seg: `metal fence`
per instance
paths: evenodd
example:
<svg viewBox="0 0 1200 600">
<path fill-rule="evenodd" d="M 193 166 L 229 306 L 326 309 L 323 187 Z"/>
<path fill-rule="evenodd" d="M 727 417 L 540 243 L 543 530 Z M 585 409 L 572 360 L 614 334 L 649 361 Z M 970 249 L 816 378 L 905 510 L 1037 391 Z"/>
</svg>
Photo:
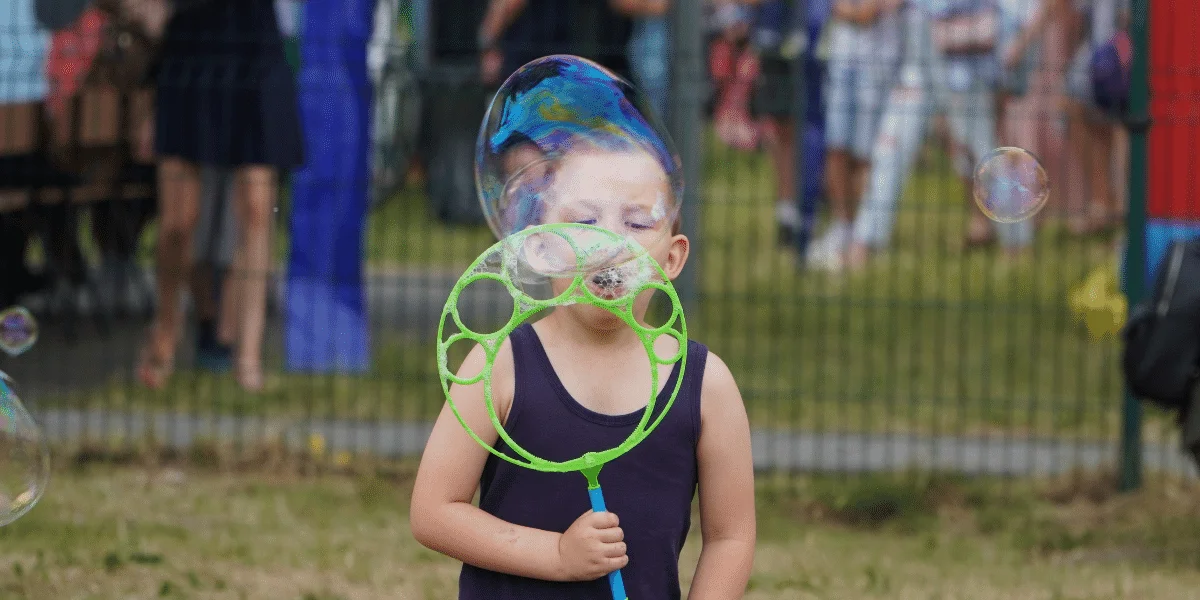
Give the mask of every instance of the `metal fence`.
<svg viewBox="0 0 1200 600">
<path fill-rule="evenodd" d="M 1042 99 L 1059 97 L 1066 66 L 1045 58 L 1025 98 L 1015 98 L 998 145 L 1034 145 L 1053 181 L 1050 205 L 1036 217 L 1032 240 L 1012 255 L 993 240 L 969 240 L 975 210 L 968 177 L 972 163 L 937 113 L 915 132 L 922 141 L 910 167 L 897 170 L 902 186 L 889 238 L 861 263 L 826 269 L 819 253 L 830 217 L 823 116 L 833 109 L 819 28 L 783 26 L 804 52 L 758 57 L 759 78 L 738 75 L 737 15 L 715 15 L 702 3 L 676 3 L 667 17 L 671 41 L 669 121 L 689 179 L 684 226 L 696 246 L 679 287 L 688 303 L 689 332 L 728 362 L 740 386 L 754 428 L 755 462 L 762 471 L 775 473 L 934 470 L 1010 476 L 1050 476 L 1117 467 L 1123 393 L 1116 328 L 1124 317 L 1119 283 L 1125 222 L 1091 234 L 1072 232 L 1072 218 L 1087 214 L 1096 181 L 1080 164 L 1070 140 L 1080 128 Z M 286 291 L 289 252 L 298 237 L 324 235 L 285 190 L 276 219 L 276 249 L 266 347 L 269 380 L 263 393 L 244 393 L 229 375 L 192 367 L 195 342 L 191 327 L 179 347 L 175 374 L 164 391 L 147 391 L 131 375 L 148 314 L 137 301 L 107 305 L 104 285 L 138 283 L 129 292 L 150 299 L 154 230 L 132 222 L 128 202 L 103 191 L 23 204 L 29 190 L 10 190 L 2 209 L 5 226 L 32 233 L 22 259 L 45 265 L 55 286 L 19 298 L 40 316 L 41 338 L 32 352 L 0 361 L 49 435 L 65 449 L 82 446 L 132 447 L 151 440 L 184 448 L 204 441 L 243 448 L 278 439 L 304 449 L 316 434 L 324 451 L 387 457 L 418 456 L 430 423 L 443 403 L 434 356 L 435 332 L 446 294 L 468 264 L 495 240 L 478 215 L 471 174 L 474 137 L 492 86 L 479 82 L 477 32 L 487 1 L 399 2 L 385 19 L 397 26 L 370 42 L 384 51 L 374 90 L 344 90 L 373 97 L 375 163 L 361 247 L 370 353 L 368 368 L 316 373 L 288 368 L 286 355 L 305 343 L 304 325 L 287 325 L 288 318 L 315 323 L 310 344 L 335 346 L 337 308 L 295 304 Z M 629 52 L 634 21 L 609 14 L 608 2 L 552 2 L 570 16 L 540 14 L 521 26 L 564 27 L 559 46 L 596 57 L 636 79 Z M 1191 475 L 1168 418 L 1148 413 L 1143 424 L 1147 469 Z M 298 28 L 299 94 L 310 98 L 339 84 L 316 77 L 304 58 L 320 54 L 311 21 Z M 137 228 L 136 243 L 112 244 L 101 235 L 113 221 Z M 365 28 L 349 23 L 324 44 L 366 43 Z M 62 240 L 77 239 L 82 269 L 63 268 Z M 355 173 L 332 173 L 325 185 L 349 188 L 365 184 Z M 1126 172 L 1115 171 L 1114 212 L 1127 200 Z M 500 309 L 486 297 L 466 302 L 486 316 Z M 1117 133 L 1115 163 L 1125 165 L 1126 134 Z M 137 264 L 128 281 L 112 278 L 122 264 Z M 738 126 L 758 138 L 737 149 Z M 354 223 L 338 222 L 350 240 L 357 234 Z M 793 181 L 777 177 L 782 166 L 792 166 Z M 1045 46 L 1075 47 L 1050 36 Z M 740 104 L 738 85 L 754 99 Z"/>
</svg>

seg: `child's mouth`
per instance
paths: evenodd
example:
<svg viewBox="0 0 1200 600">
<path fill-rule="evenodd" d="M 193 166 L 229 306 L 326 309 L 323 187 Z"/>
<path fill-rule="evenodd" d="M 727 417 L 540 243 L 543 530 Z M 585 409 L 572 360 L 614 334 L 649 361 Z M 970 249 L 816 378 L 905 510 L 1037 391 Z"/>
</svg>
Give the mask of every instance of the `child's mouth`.
<svg viewBox="0 0 1200 600">
<path fill-rule="evenodd" d="M 622 296 L 625 290 L 624 277 L 619 268 L 613 267 L 591 274 L 587 280 L 589 289 L 598 297 L 605 300 L 614 300 Z"/>
</svg>

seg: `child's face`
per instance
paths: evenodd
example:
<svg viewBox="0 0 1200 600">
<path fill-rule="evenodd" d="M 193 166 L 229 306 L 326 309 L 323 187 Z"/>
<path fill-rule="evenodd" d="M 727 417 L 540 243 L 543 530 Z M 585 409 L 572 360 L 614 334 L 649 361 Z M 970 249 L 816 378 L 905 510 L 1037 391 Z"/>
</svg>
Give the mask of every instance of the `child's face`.
<svg viewBox="0 0 1200 600">
<path fill-rule="evenodd" d="M 671 235 L 673 217 L 671 188 L 668 177 L 653 157 L 641 152 L 593 151 L 566 157 L 557 166 L 549 196 L 554 201 L 545 207 L 544 221 L 550 223 L 579 223 L 598 226 L 635 241 L 642 246 L 672 280 L 679 274 L 687 258 L 688 240 L 684 235 Z M 556 294 L 564 290 L 570 280 L 562 279 L 553 281 Z M 586 280 L 597 295 L 604 296 L 604 291 L 595 286 L 592 273 Z M 648 293 L 634 306 L 643 310 L 650 297 Z M 617 319 L 606 311 L 596 309 L 598 318 L 602 315 Z"/>
</svg>

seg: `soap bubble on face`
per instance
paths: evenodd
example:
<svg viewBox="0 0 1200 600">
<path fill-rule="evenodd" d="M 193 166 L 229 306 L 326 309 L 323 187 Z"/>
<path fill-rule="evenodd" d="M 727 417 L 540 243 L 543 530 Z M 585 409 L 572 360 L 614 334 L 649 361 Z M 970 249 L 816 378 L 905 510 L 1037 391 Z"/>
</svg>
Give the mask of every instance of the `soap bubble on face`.
<svg viewBox="0 0 1200 600">
<path fill-rule="evenodd" d="M 546 223 L 580 223 L 604 228 L 635 244 L 627 244 L 585 229 L 571 230 L 571 239 L 549 234 L 521 238 L 522 247 L 513 249 L 526 265 L 544 275 L 565 277 L 601 270 L 628 262 L 639 251 L 651 251 L 670 236 L 679 214 L 683 183 L 678 156 L 666 131 L 645 97 L 627 82 L 589 60 L 557 54 L 530 62 L 510 76 L 491 102 L 477 141 L 476 182 L 484 212 L 494 235 L 503 240 L 528 227 Z"/>
</svg>

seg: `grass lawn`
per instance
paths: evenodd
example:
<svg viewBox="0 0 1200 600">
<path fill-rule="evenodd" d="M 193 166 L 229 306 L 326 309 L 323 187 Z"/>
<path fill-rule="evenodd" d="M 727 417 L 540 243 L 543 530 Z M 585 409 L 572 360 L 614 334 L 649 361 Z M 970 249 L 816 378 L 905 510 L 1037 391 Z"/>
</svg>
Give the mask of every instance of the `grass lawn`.
<svg viewBox="0 0 1200 600">
<path fill-rule="evenodd" d="M 1114 339 L 1092 340 L 1067 308 L 1067 296 L 1092 270 L 1116 259 L 1111 241 L 1064 238 L 1055 219 L 1041 226 L 1031 254 L 1009 259 L 993 248 L 968 254 L 959 248 L 968 214 L 963 191 L 945 157 L 934 155 L 907 184 L 890 250 L 876 257 L 863 273 L 836 275 L 796 269 L 794 253 L 776 245 L 771 168 L 763 155 L 727 151 L 710 139 L 703 188 L 703 215 L 695 257 L 701 295 L 698 309 L 688 315 L 690 332 L 727 360 L 737 377 L 756 425 L 765 427 L 1069 437 L 1112 440 L 1118 433 L 1121 388 L 1118 344 Z M 276 376 L 265 398 L 244 397 L 224 378 L 182 377 L 163 394 L 149 395 L 121 384 L 52 402 L 69 405 L 178 407 L 369 418 L 432 416 L 442 402 L 431 343 L 387 330 L 373 332 L 378 345 L 375 371 L 365 378 Z M 431 216 L 422 195 L 412 190 L 379 207 L 368 223 L 366 250 L 369 267 L 377 271 L 441 270 L 457 274 L 494 240 L 486 227 L 446 226 Z"/>
<path fill-rule="evenodd" d="M 0 530 L 0 597 L 18 599 L 201 598 L 315 600 L 392 598 L 442 600 L 455 597 L 458 563 L 422 548 L 411 539 L 406 516 L 411 466 L 385 477 L 328 473 L 300 475 L 299 470 L 223 467 L 168 467 L 79 465 L 57 472 L 43 501 L 23 519 Z M 1194 490 L 1157 481 L 1135 496 L 1114 498 L 1108 485 L 1089 478 L 1055 486 L 1009 485 L 936 478 L 806 480 L 787 492 L 760 481 L 759 544 L 747 599 L 787 598 L 996 600 L 1153 598 L 1162 600 L 1192 598 L 1200 581 L 1197 557 L 1200 509 Z M 692 531 L 682 559 L 685 591 L 699 553 L 699 530 Z"/>
</svg>

